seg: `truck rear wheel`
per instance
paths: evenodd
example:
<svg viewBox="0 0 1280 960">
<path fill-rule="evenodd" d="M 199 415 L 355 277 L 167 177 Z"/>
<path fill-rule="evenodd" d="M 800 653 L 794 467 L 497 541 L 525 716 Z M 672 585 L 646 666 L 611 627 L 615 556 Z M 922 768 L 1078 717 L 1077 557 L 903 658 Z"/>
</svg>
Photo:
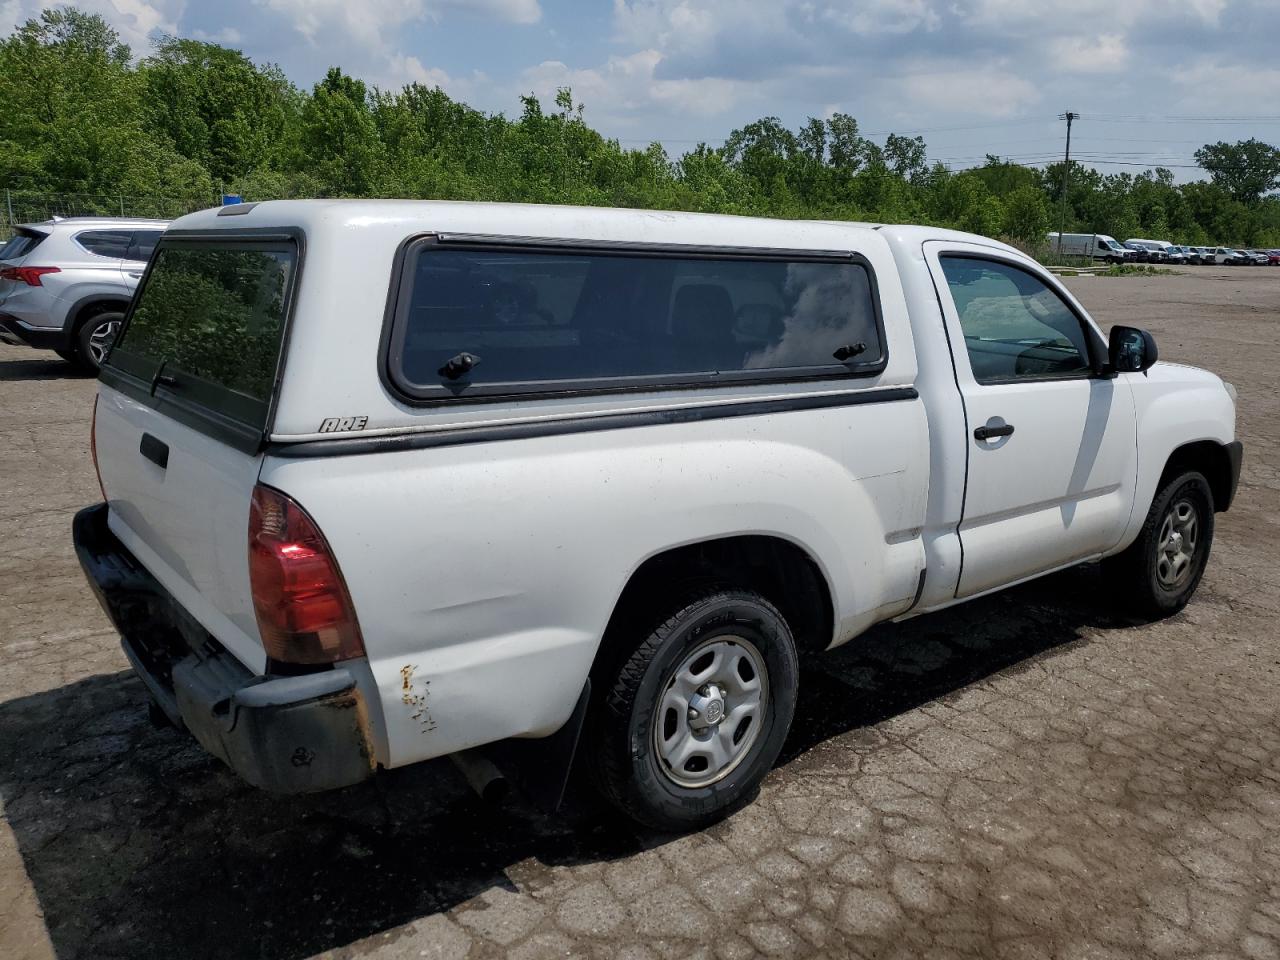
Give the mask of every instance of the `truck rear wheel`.
<svg viewBox="0 0 1280 960">
<path fill-rule="evenodd" d="M 1146 618 L 1157 619 L 1177 613 L 1189 602 L 1203 575 L 1210 553 L 1215 521 L 1212 491 L 1205 477 L 1197 471 L 1186 471 L 1172 478 L 1157 492 L 1138 537 L 1125 551 L 1104 561 L 1104 570 L 1118 605 L 1125 611 Z"/>
<path fill-rule="evenodd" d="M 794 715 L 798 677 L 797 653 L 791 630 L 777 609 L 760 595 L 747 590 L 721 589 L 706 591 L 680 607 L 653 630 L 601 682 L 606 691 L 588 723 L 595 781 L 606 798 L 630 818 L 656 829 L 677 832 L 698 829 L 724 817 L 749 801 L 779 754 Z"/>
</svg>

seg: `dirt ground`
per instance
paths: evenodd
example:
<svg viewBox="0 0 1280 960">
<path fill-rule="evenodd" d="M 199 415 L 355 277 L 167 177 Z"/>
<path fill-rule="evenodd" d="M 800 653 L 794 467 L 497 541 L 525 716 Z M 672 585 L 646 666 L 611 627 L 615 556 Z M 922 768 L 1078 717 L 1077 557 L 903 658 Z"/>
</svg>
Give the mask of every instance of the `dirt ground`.
<svg viewBox="0 0 1280 960">
<path fill-rule="evenodd" d="M 1179 277 L 1070 279 L 1071 287 L 1104 324 L 1122 322 L 1151 328 L 1165 358 L 1210 367 L 1238 385 L 1246 460 L 1237 506 L 1220 520 L 1210 569 L 1193 605 L 1172 620 L 1143 627 L 1115 620 L 1099 600 L 1098 571 L 1086 568 L 865 637 L 806 674 L 793 737 L 756 803 L 720 826 L 675 840 L 618 827 L 578 790 L 557 819 L 483 804 L 445 761 L 382 775 L 355 789 L 304 799 L 275 799 L 245 786 L 186 740 L 147 724 L 143 693 L 81 577 L 68 539 L 73 510 L 99 498 L 86 439 L 93 386 L 47 353 L 0 348 L 0 958 L 477 957 L 744 957 L 757 955 L 1044 957 L 1199 956 L 1280 957 L 1280 399 L 1280 268 L 1196 268 Z"/>
</svg>

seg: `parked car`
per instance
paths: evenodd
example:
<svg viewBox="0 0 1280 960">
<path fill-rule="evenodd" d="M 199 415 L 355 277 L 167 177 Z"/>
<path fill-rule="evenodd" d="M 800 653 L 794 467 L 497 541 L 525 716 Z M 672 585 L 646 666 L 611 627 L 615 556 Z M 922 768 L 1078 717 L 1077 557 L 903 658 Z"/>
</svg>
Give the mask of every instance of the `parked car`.
<svg viewBox="0 0 1280 960">
<path fill-rule="evenodd" d="M 1046 235 L 1050 252 L 1067 256 L 1079 256 L 1114 264 L 1126 262 L 1132 259 L 1132 252 L 1110 236 L 1093 234 L 1064 234 L 1060 236 L 1058 232 L 1051 232 Z"/>
<path fill-rule="evenodd" d="M 62 358 L 95 373 L 119 329 L 127 307 L 148 259 L 169 221 L 128 218 L 76 217 L 21 225 L 0 250 L 0 341 L 56 351 Z"/>
<path fill-rule="evenodd" d="M 1253 249 L 1248 249 L 1241 252 L 1255 265 L 1269 265 L 1271 258 L 1269 252 L 1263 250 Z"/>
<path fill-rule="evenodd" d="M 1194 246 L 1189 248 L 1192 252 L 1192 262 L 1199 265 L 1210 264 L 1214 262 L 1213 258 L 1212 249 L 1204 246 Z"/>
<path fill-rule="evenodd" d="M 1170 245 L 1162 241 L 1156 241 L 1139 238 L 1131 238 L 1125 242 L 1127 246 L 1139 248 L 1146 251 L 1148 256 L 1148 262 L 1155 263 L 1165 263 L 1170 261 L 1167 249 Z"/>
<path fill-rule="evenodd" d="M 1151 251 L 1144 247 L 1131 241 L 1124 241 L 1124 247 L 1132 253 L 1132 262 L 1143 263 L 1151 262 Z"/>
<path fill-rule="evenodd" d="M 1238 251 L 1231 248 L 1219 247 L 1214 247 L 1212 251 L 1213 263 L 1221 265 L 1242 265 L 1247 262 L 1243 255 Z"/>
<path fill-rule="evenodd" d="M 1280 249 L 1270 249 L 1265 251 L 1268 256 L 1268 265 L 1280 265 Z"/>
<path fill-rule="evenodd" d="M 1103 331 L 1060 281 L 1020 251 L 990 239 L 933 227 L 861 225 L 553 206 L 393 201 L 276 201 L 184 216 L 166 231 L 100 378 L 91 437 L 105 501 L 76 515 L 73 539 L 88 579 L 119 630 L 131 663 L 160 711 L 253 784 L 284 793 L 342 787 L 391 768 L 479 747 L 558 798 L 581 731 L 581 762 L 607 798 L 635 820 L 666 830 L 696 829 L 746 802 L 777 758 L 798 705 L 800 659 L 852 640 L 876 623 L 937 610 L 1055 570 L 1100 558 L 1123 609 L 1153 618 L 1179 611 L 1193 595 L 1208 562 L 1216 514 L 1230 507 L 1240 469 L 1233 388 L 1209 372 L 1158 362 L 1153 337 L 1131 326 Z"/>
<path fill-rule="evenodd" d="M 1185 265 L 1188 261 L 1188 256 L 1178 245 L 1171 245 L 1164 250 L 1167 262 L 1177 265 Z"/>
</svg>

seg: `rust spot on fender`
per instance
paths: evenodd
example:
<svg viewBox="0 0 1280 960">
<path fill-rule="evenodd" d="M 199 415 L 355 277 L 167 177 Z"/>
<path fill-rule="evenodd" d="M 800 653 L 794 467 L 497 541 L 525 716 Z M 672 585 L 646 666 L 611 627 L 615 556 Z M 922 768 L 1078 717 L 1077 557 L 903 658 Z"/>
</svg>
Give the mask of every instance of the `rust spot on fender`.
<svg viewBox="0 0 1280 960">
<path fill-rule="evenodd" d="M 421 728 L 421 733 L 428 733 L 436 730 L 436 724 L 428 708 L 428 698 L 430 681 L 423 681 L 420 694 L 415 688 L 414 673 L 416 666 L 410 664 L 401 668 L 402 686 L 402 703 L 411 708 L 410 719 L 417 721 Z"/>
</svg>

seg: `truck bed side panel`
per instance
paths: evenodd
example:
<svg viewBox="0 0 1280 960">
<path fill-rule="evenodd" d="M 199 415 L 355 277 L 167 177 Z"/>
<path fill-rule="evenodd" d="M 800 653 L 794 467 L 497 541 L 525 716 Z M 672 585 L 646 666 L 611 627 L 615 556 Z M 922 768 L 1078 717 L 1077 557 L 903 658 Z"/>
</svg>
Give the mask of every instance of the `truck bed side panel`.
<svg viewBox="0 0 1280 960">
<path fill-rule="evenodd" d="M 390 765 L 400 765 L 513 735 L 548 735 L 567 719 L 587 674 L 606 624 L 629 576 L 646 558 L 674 546 L 739 534 L 775 535 L 799 545 L 819 564 L 833 592 L 839 641 L 911 605 L 923 559 L 918 532 L 926 488 L 927 438 L 922 404 L 915 398 L 821 409 L 318 459 L 267 458 L 262 480 L 296 497 L 322 527 L 340 561 L 354 599 L 385 715 Z"/>
</svg>

